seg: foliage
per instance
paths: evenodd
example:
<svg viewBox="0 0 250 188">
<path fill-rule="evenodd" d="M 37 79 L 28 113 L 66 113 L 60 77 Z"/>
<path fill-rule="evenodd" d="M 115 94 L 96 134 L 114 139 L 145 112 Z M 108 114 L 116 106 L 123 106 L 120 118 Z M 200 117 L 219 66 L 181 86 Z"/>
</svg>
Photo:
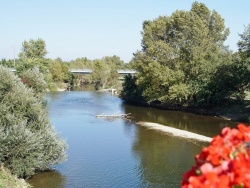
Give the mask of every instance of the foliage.
<svg viewBox="0 0 250 188">
<path fill-rule="evenodd" d="M 9 60 L 3 59 L 0 61 L 0 65 L 4 67 L 6 67 L 13 68 L 14 66 L 14 60 Z"/>
<path fill-rule="evenodd" d="M 88 59 L 85 57 L 83 58 L 77 58 L 76 60 L 72 61 L 69 63 L 69 67 L 72 69 L 82 69 L 91 68 L 92 61 Z"/>
<path fill-rule="evenodd" d="M 245 28 L 245 32 L 244 30 L 243 34 L 240 34 L 241 39 L 238 43 L 239 50 L 239 54 L 241 58 L 241 59 L 237 61 L 241 61 L 241 64 L 244 70 L 244 73 L 246 74 L 242 75 L 246 78 L 244 79 L 246 86 L 246 90 L 250 91 L 250 24 Z"/>
<path fill-rule="evenodd" d="M 17 72 L 18 74 L 22 74 L 22 72 L 28 70 L 28 69 L 32 69 L 36 67 L 44 74 L 44 78 L 45 80 L 48 84 L 49 85 L 52 80 L 51 79 L 51 74 L 49 71 L 49 59 L 46 59 L 45 57 L 47 53 L 45 41 L 39 38 L 37 40 L 31 39 L 28 41 L 24 41 L 22 44 L 21 52 L 19 54 L 19 61 L 16 66 Z"/>
<path fill-rule="evenodd" d="M 39 38 L 37 40 L 31 39 L 28 41 L 24 41 L 22 44 L 22 48 L 20 53 L 19 56 L 20 59 L 33 59 L 37 58 L 40 59 L 44 59 L 46 54 L 47 54 L 46 46 L 45 41 Z"/>
<path fill-rule="evenodd" d="M 111 64 L 116 65 L 114 66 L 118 69 L 121 69 L 126 68 L 126 63 L 125 65 L 124 61 L 121 60 L 120 57 L 113 55 L 115 56 L 106 56 L 102 59 L 109 64 Z"/>
<path fill-rule="evenodd" d="M 243 34 L 238 35 L 242 38 L 241 39 L 238 43 L 239 50 L 240 54 L 244 56 L 245 57 L 246 57 L 250 58 L 250 24 L 246 27 L 245 28 L 245 32 L 244 30 Z"/>
<path fill-rule="evenodd" d="M 69 82 L 70 79 L 68 67 L 61 59 L 57 58 L 57 59 L 51 62 L 49 68 L 49 70 L 52 76 L 52 78 L 54 82 Z"/>
<path fill-rule="evenodd" d="M 241 39 L 238 43 L 239 51 L 233 55 L 231 63 L 223 64 L 218 67 L 212 75 L 209 82 L 207 83 L 199 93 L 197 98 L 198 98 L 200 104 L 213 104 L 213 105 L 217 104 L 234 99 L 234 100 L 243 101 L 246 95 L 246 91 L 250 89 L 250 43 L 249 45 L 250 37 L 250 25 L 245 30 L 243 34 L 240 34 Z"/>
<path fill-rule="evenodd" d="M 163 104 L 174 105 L 188 105 L 199 104 L 199 97 L 201 92 L 208 92 L 205 90 L 212 77 L 213 73 L 222 65 L 230 64 L 232 59 L 231 53 L 223 44 L 229 33 L 229 29 L 225 28 L 224 21 L 216 11 L 210 11 L 203 3 L 194 2 L 190 11 L 176 11 L 170 17 L 162 16 L 152 21 L 146 21 L 143 23 L 142 42 L 142 50 L 137 52 L 133 60 L 134 68 L 139 71 L 136 84 L 143 90 L 142 95 L 150 103 L 157 101 Z"/>
<path fill-rule="evenodd" d="M 243 187 L 250 187 L 250 152 L 249 148 L 250 144 L 250 126 L 246 126 L 242 124 L 238 124 L 238 129 L 224 128 L 220 135 L 214 137 L 209 146 L 202 149 L 201 153 L 195 157 L 196 165 L 189 171 L 184 174 L 182 184 L 183 188 L 191 187 L 195 188 L 202 187 Z"/>
<path fill-rule="evenodd" d="M 118 74 L 116 73 L 117 69 L 123 69 L 128 68 L 128 65 L 123 62 L 120 58 L 120 57 L 113 55 L 115 56 L 106 56 L 101 59 L 90 60 L 85 57 L 86 58 L 78 58 L 75 60 L 70 62 L 69 64 L 69 68 L 72 69 L 92 69 L 93 73 L 94 74 L 88 75 L 73 75 L 72 77 L 73 85 L 79 85 L 83 83 L 95 83 L 96 88 L 103 88 L 115 86 L 117 87 L 119 85 L 118 80 Z"/>
<path fill-rule="evenodd" d="M 35 69 L 29 69 L 21 73 L 20 78 L 21 76 L 21 81 L 27 86 L 33 89 L 35 96 L 42 100 L 45 94 L 47 87 L 47 85 L 44 79 L 44 77 L 42 73 L 41 73 L 37 67 L 33 68 Z"/>
<path fill-rule="evenodd" d="M 115 85 L 118 79 L 118 77 L 117 68 L 113 62 L 108 61 L 108 59 L 104 57 L 103 59 L 99 60 L 94 60 L 92 68 L 92 72 L 91 77 L 92 77 L 92 81 L 95 82 L 96 88 L 102 87 L 101 88 L 111 87 Z"/>
<path fill-rule="evenodd" d="M 58 85 L 60 85 L 63 83 L 70 83 L 71 81 L 71 76 L 68 70 L 68 65 L 59 58 L 55 59 L 56 60 L 46 59 L 45 57 L 47 53 L 45 41 L 41 39 L 36 39 L 38 40 L 31 39 L 31 40 L 23 42 L 21 51 L 19 54 L 19 62 L 17 65 L 17 74 L 22 75 L 24 71 L 31 69 L 38 68 L 39 70 L 43 75 L 49 89 L 50 90 L 54 90 L 58 89 Z"/>
<path fill-rule="evenodd" d="M 20 72 L 21 72 L 28 69 L 33 69 L 31 68 L 37 67 L 44 73 L 48 72 L 48 64 L 49 62 L 45 57 L 47 53 L 45 41 L 39 38 L 37 40 L 31 39 L 28 41 L 24 41 L 22 45 L 21 52 L 19 53 L 19 57 L 20 61 L 17 65 L 17 71 Z"/>
<path fill-rule="evenodd" d="M 250 73 L 248 69 L 250 61 L 250 59 L 243 60 L 241 59 L 234 59 L 234 61 L 230 64 L 223 65 L 219 66 L 213 75 L 212 75 L 209 84 L 208 82 L 206 86 L 204 86 L 204 90 L 200 91 L 197 97 L 199 101 L 200 104 L 205 104 L 216 105 L 226 101 L 229 101 L 233 99 L 235 100 L 242 101 L 245 99 L 245 95 L 246 95 L 245 91 L 248 87 L 249 89 L 250 79 Z"/>
<path fill-rule="evenodd" d="M 136 82 L 136 77 L 130 76 L 132 75 L 128 75 L 124 77 L 126 78 L 125 79 L 123 85 L 123 89 L 120 94 L 120 97 L 123 99 L 130 101 L 136 102 L 141 101 L 145 101 L 145 99 L 143 99 L 142 94 L 142 90 L 137 87 Z"/>
<path fill-rule="evenodd" d="M 25 179 L 19 179 L 15 176 L 12 175 L 9 170 L 5 168 L 1 165 L 0 168 L 0 188 L 26 188 L 31 187 L 28 183 L 23 180 Z"/>
<path fill-rule="evenodd" d="M 40 99 L 36 97 L 36 95 L 32 89 L 25 86 L 18 77 L 4 68 L 0 66 L 0 114 L 1 112 L 0 121 L 0 163 L 2 163 L 15 174 L 20 177 L 28 177 L 34 174 L 36 170 L 44 170 L 64 160 L 66 156 L 65 151 L 66 146 L 65 141 L 61 139 L 49 122 L 48 114 Z M 32 78 L 32 74 L 30 78 Z"/>
</svg>

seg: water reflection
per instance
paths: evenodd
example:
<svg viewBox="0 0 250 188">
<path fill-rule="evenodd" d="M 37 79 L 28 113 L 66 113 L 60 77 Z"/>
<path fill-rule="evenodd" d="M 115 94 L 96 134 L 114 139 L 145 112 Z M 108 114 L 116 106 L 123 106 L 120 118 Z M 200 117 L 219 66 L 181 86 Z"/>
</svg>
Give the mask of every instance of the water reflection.
<svg viewBox="0 0 250 188">
<path fill-rule="evenodd" d="M 76 91 L 95 91 L 95 89 L 94 84 L 82 84 L 84 85 L 76 86 L 73 87 L 69 90 Z"/>
<path fill-rule="evenodd" d="M 208 116 L 196 115 L 194 114 L 181 112 L 177 111 L 163 110 L 152 108 L 138 107 L 126 104 L 124 107 L 125 113 L 131 113 L 135 119 L 135 120 L 140 121 L 159 123 L 165 125 L 180 129 L 189 131 L 203 135 L 208 136 L 213 136 L 220 133 L 221 129 L 226 126 L 236 127 L 236 123 L 230 121 L 222 120 L 224 119 Z"/>
<path fill-rule="evenodd" d="M 141 187 L 179 187 L 182 175 L 186 171 L 194 164 L 194 153 L 198 153 L 202 146 L 206 145 L 205 143 L 193 144 L 183 139 L 177 139 L 173 137 L 161 134 L 153 130 L 146 129 L 145 127 L 137 127 L 136 140 L 134 141 L 132 149 L 136 157 L 139 159 L 140 163 L 138 171 L 141 179 Z"/>
<path fill-rule="evenodd" d="M 37 188 L 63 188 L 66 182 L 66 177 L 64 176 L 56 170 L 53 170 L 49 171 L 41 172 L 35 175 L 30 179 L 29 178 L 28 182 L 32 187 Z"/>
<path fill-rule="evenodd" d="M 213 118 L 189 114 L 180 112 L 168 111 L 125 105 L 119 98 L 111 96 L 110 93 L 105 93 L 89 91 L 70 91 L 66 92 L 49 93 L 47 97 L 48 101 L 48 108 L 52 123 L 66 140 L 69 146 L 68 151 L 68 159 L 65 163 L 55 166 L 57 171 L 45 172 L 35 176 L 28 181 L 36 188 L 61 188 L 104 187 L 167 187 L 179 187 L 179 185 L 183 172 L 191 168 L 194 162 L 194 155 L 199 152 L 203 143 L 198 142 L 194 143 L 187 140 L 165 135 L 155 131 L 126 122 L 121 119 L 117 119 L 111 122 L 94 117 L 99 114 L 130 113 L 139 121 L 146 121 L 159 123 L 183 129 L 192 130 L 203 133 L 212 134 L 219 131 L 221 126 L 224 126 L 228 122 Z"/>
</svg>

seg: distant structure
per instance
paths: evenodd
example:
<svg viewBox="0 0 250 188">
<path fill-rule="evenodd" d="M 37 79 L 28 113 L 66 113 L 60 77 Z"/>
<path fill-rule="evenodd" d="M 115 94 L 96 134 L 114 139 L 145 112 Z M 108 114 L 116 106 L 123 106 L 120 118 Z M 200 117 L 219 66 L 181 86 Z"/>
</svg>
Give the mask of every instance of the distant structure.
<svg viewBox="0 0 250 188">
<path fill-rule="evenodd" d="M 16 72 L 16 69 L 14 68 L 7 68 L 12 72 Z"/>
<path fill-rule="evenodd" d="M 129 74 L 133 76 L 133 75 L 137 74 L 137 71 L 136 70 L 128 69 L 119 69 L 117 70 L 118 74 L 123 75 L 121 76 L 129 75 Z M 69 73 L 70 72 L 73 74 L 91 74 L 92 72 L 92 70 L 90 69 L 69 69 Z M 7 68 L 12 72 L 16 72 L 16 69 L 14 68 Z"/>
<path fill-rule="evenodd" d="M 138 72 L 136 70 L 126 69 L 121 69 L 117 70 L 118 74 L 125 76 L 126 75 L 130 75 L 128 74 L 133 75 L 134 75 Z M 92 72 L 92 70 L 90 69 L 70 69 L 69 71 L 74 74 L 91 74 Z"/>
</svg>

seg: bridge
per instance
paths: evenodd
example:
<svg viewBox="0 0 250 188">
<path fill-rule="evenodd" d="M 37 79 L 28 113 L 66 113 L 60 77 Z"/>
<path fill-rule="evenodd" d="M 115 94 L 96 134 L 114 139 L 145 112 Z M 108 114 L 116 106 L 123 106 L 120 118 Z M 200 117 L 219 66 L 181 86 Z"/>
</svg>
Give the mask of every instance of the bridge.
<svg viewBox="0 0 250 188">
<path fill-rule="evenodd" d="M 91 74 L 92 72 L 92 70 L 90 69 L 69 69 L 70 72 L 74 74 Z M 127 75 L 132 74 L 130 75 L 134 75 L 138 72 L 136 70 L 128 69 L 119 69 L 117 70 L 118 74 L 123 75 Z"/>
<path fill-rule="evenodd" d="M 14 68 L 8 68 L 8 70 L 12 72 L 16 72 L 16 69 Z"/>
<path fill-rule="evenodd" d="M 91 74 L 92 72 L 92 70 L 90 69 L 69 69 L 69 73 L 70 72 L 73 74 Z M 123 75 L 123 76 L 131 74 L 131 75 L 135 75 L 137 72 L 136 70 L 128 69 L 119 69 L 117 70 L 118 74 Z M 8 68 L 10 71 L 14 72 L 17 70 L 13 68 Z"/>
</svg>

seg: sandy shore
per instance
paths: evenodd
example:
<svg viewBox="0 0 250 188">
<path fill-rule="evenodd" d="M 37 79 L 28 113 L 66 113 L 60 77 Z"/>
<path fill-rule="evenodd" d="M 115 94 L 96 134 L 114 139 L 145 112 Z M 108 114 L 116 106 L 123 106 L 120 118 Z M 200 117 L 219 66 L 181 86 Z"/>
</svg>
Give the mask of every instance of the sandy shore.
<svg viewBox="0 0 250 188">
<path fill-rule="evenodd" d="M 194 139 L 207 142 L 211 142 L 212 138 L 201 135 L 194 133 L 183 130 L 178 129 L 170 127 L 156 123 L 146 122 L 139 122 L 136 124 L 143 126 L 147 127 L 147 128 L 159 131 L 166 133 L 168 133 L 174 136 L 176 136 L 190 139 Z"/>
</svg>

